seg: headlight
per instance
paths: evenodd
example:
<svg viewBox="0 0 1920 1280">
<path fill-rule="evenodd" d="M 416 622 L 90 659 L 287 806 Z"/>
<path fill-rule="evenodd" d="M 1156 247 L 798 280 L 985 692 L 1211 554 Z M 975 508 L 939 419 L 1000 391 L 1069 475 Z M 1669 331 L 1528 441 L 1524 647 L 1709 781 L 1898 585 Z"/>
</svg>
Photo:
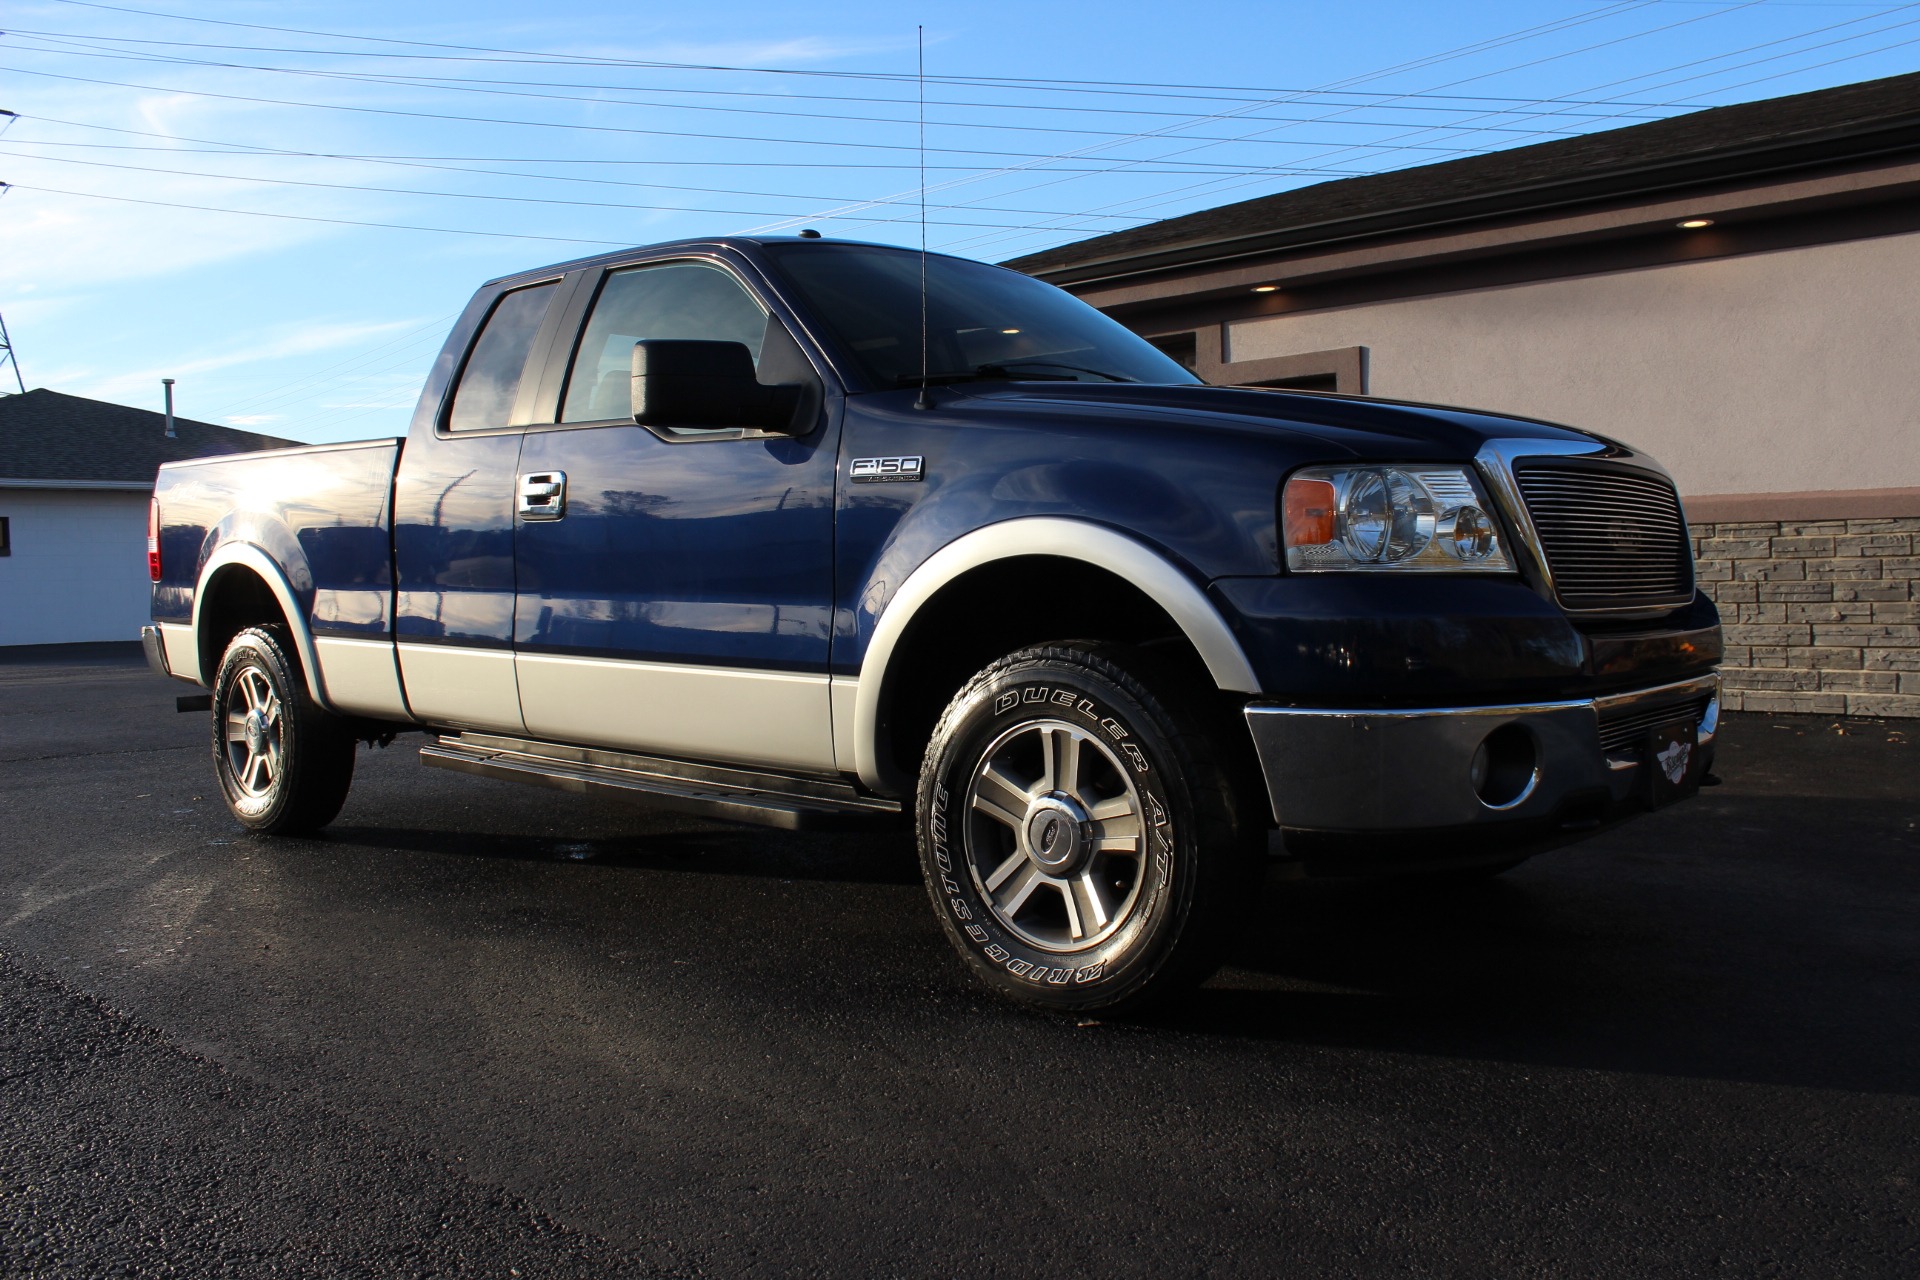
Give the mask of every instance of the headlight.
<svg viewBox="0 0 1920 1280">
<path fill-rule="evenodd" d="M 1281 503 L 1284 553 L 1288 569 L 1301 572 L 1371 570 L 1450 572 L 1513 572 L 1486 502 L 1470 471 L 1463 467 L 1353 465 L 1302 469 L 1287 480 Z"/>
</svg>

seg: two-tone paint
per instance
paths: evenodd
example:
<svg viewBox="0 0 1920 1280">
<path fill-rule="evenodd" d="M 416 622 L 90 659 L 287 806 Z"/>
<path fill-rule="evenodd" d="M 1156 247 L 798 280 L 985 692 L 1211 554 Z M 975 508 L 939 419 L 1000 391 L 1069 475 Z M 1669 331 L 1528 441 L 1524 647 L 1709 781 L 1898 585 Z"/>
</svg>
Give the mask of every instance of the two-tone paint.
<svg viewBox="0 0 1920 1280">
<path fill-rule="evenodd" d="M 934 389 L 925 408 L 916 390 L 873 387 L 794 302 L 756 240 L 726 238 L 607 255 L 493 281 L 475 295 L 434 364 L 406 439 L 165 467 L 159 489 L 164 574 L 153 599 L 174 673 L 208 682 L 218 640 L 202 625 L 248 572 L 280 603 L 320 703 L 365 719 L 436 728 L 466 728 L 804 773 L 853 775 L 874 792 L 901 795 L 909 781 L 883 747 L 888 696 L 912 676 L 898 656 L 913 620 L 976 570 L 1010 562 L 1087 564 L 1128 584 L 1170 618 L 1218 688 L 1248 699 L 1302 707 L 1400 707 L 1565 700 L 1700 676 L 1719 658 L 1717 620 L 1704 596 L 1664 617 L 1585 621 L 1560 609 L 1536 564 L 1509 576 L 1290 575 L 1281 570 L 1276 496 L 1294 468 L 1352 460 L 1471 463 L 1497 441 L 1537 442 L 1544 453 L 1612 445 L 1563 427 L 1448 409 L 1251 389 L 989 381 Z M 625 421 L 558 423 L 574 340 L 608 270 L 692 258 L 730 270 L 793 338 L 801 370 L 818 382 L 817 417 L 805 434 L 672 439 Z M 501 293 L 550 279 L 559 283 L 512 419 L 486 431 L 448 433 L 448 395 L 478 328 Z M 514 516 L 519 476 L 564 471 L 566 517 L 539 522 Z M 853 484 L 855 459 L 921 459 L 913 483 Z"/>
</svg>

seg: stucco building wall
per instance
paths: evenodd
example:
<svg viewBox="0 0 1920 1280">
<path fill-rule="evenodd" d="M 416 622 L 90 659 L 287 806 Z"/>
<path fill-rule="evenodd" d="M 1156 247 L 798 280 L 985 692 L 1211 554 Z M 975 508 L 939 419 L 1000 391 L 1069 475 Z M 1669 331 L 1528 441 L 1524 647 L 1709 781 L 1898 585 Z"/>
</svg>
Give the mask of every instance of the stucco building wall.
<svg viewBox="0 0 1920 1280">
<path fill-rule="evenodd" d="M 1920 487 L 1920 309 L 1913 292 L 1920 275 L 1920 234 L 1906 234 L 1244 320 L 1227 325 L 1225 358 L 1238 362 L 1355 346 L 1368 348 L 1367 391 L 1373 395 L 1468 406 L 1565 422 L 1642 446 L 1670 468 L 1683 495 Z"/>
</svg>

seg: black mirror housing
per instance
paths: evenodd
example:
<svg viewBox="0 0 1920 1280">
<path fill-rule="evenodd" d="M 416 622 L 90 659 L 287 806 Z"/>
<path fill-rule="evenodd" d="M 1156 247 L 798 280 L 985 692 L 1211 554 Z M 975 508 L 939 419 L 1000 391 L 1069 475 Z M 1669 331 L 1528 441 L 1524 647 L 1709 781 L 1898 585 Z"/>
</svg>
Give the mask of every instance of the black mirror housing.
<svg viewBox="0 0 1920 1280">
<path fill-rule="evenodd" d="M 793 434 L 804 388 L 798 386 L 768 386 L 757 381 L 752 354 L 745 344 L 736 342 L 665 339 L 644 339 L 634 345 L 631 360 L 631 403 L 634 422 L 648 426 L 694 428 L 746 428 Z"/>
</svg>

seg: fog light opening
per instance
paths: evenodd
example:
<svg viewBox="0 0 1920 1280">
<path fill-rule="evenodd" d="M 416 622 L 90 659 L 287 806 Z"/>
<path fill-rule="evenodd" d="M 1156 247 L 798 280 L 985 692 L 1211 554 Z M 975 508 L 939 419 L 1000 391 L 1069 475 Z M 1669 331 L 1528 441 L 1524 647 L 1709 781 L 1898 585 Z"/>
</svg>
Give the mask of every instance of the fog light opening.
<svg viewBox="0 0 1920 1280">
<path fill-rule="evenodd" d="M 1480 744 L 1471 761 L 1470 778 L 1474 791 L 1484 805 L 1495 810 L 1509 809 L 1521 803 L 1531 794 L 1538 780 L 1538 753 L 1532 735 L 1520 724 L 1507 724 L 1493 731 Z"/>
</svg>

